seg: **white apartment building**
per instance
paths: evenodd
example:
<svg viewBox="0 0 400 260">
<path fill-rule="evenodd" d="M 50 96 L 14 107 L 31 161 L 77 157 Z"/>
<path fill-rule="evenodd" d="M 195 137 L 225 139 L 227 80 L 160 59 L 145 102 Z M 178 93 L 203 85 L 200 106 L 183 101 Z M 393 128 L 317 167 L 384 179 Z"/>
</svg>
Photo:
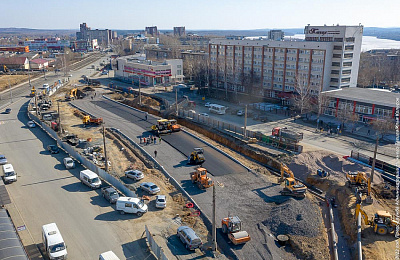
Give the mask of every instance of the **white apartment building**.
<svg viewBox="0 0 400 260">
<path fill-rule="evenodd" d="M 356 87 L 361 49 L 363 26 L 313 26 L 307 25 L 305 29 L 305 41 L 281 41 L 238 39 L 211 39 L 209 45 L 210 79 L 209 85 L 211 89 L 239 93 L 245 93 L 255 96 L 261 96 L 275 98 L 281 98 L 288 97 L 294 92 L 297 85 L 309 85 L 313 94 L 318 95 L 321 91 L 351 87 Z"/>
<path fill-rule="evenodd" d="M 137 85 L 139 79 L 142 86 L 153 86 L 157 84 L 169 83 L 182 82 L 184 77 L 183 72 L 183 63 L 181 59 L 175 59 L 165 60 L 165 62 L 159 62 L 148 60 L 144 60 L 142 56 L 128 56 L 120 57 L 116 59 L 115 73 L 115 77 L 128 82 L 133 82 Z"/>
<path fill-rule="evenodd" d="M 52 38 L 50 39 L 40 39 L 28 40 L 24 41 L 24 46 L 29 46 L 29 49 L 35 51 L 57 51 L 64 50 L 64 48 L 69 47 L 70 47 L 70 41 L 66 40 L 62 40 L 59 38 Z"/>
</svg>

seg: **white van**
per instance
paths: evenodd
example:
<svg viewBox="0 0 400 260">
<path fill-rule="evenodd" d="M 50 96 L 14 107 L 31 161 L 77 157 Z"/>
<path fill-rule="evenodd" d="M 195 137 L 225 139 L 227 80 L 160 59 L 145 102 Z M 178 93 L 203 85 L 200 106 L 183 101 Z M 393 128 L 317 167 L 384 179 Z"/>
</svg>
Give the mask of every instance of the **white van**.
<svg viewBox="0 0 400 260">
<path fill-rule="evenodd" d="M 100 253 L 99 260 L 120 260 L 112 251 L 109 251 L 105 252 L 101 254 Z"/>
<path fill-rule="evenodd" d="M 116 210 L 120 212 L 121 214 L 130 213 L 134 213 L 138 215 L 139 217 L 146 213 L 148 209 L 148 206 L 141 201 L 140 199 L 131 197 L 119 197 L 116 203 Z"/>
<path fill-rule="evenodd" d="M 42 228 L 42 235 L 45 252 L 48 255 L 49 259 L 67 259 L 67 252 L 66 248 L 67 248 L 61 235 L 56 224 L 54 223 L 49 223 L 51 224 L 43 225 Z"/>
<path fill-rule="evenodd" d="M 80 171 L 80 179 L 82 183 L 94 189 L 100 188 L 101 184 L 102 184 L 100 179 L 98 175 L 95 173 L 89 170 L 82 170 L 84 171 Z"/>
<path fill-rule="evenodd" d="M 5 164 L 2 166 L 3 170 L 3 175 L 4 183 L 9 183 L 17 181 L 17 175 L 14 170 L 12 165 L 10 164 Z"/>
<path fill-rule="evenodd" d="M 209 109 L 210 112 L 213 113 L 220 115 L 224 115 L 226 112 L 227 107 L 221 105 L 215 104 L 210 104 Z"/>
</svg>

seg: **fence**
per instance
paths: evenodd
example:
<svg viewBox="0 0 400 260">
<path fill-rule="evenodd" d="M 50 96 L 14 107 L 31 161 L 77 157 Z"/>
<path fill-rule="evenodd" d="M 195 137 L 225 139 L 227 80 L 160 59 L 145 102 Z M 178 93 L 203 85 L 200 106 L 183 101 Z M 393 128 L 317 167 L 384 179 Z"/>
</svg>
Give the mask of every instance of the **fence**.
<svg viewBox="0 0 400 260">
<path fill-rule="evenodd" d="M 384 171 L 385 172 L 396 175 L 397 171 L 397 169 L 395 165 L 392 165 L 390 164 L 377 159 L 376 158 L 375 167 L 377 169 L 379 169 Z M 357 160 L 372 166 L 373 161 L 373 157 L 370 157 L 361 153 L 351 150 L 351 155 L 350 157 Z"/>
<path fill-rule="evenodd" d="M 90 170 L 96 173 L 104 180 L 119 190 L 124 194 L 129 197 L 137 197 L 135 193 L 128 188 L 116 178 L 97 166 L 92 162 L 87 159 L 87 158 L 83 156 L 71 146 L 67 143 L 63 142 L 58 136 L 56 132 L 44 122 L 41 122 L 35 115 L 28 111 L 28 115 L 30 119 L 35 121 L 39 125 L 52 137 L 57 141 L 58 145 L 73 157 L 80 163 Z"/>
<path fill-rule="evenodd" d="M 145 226 L 145 230 L 147 239 L 151 249 L 156 257 L 160 260 L 168 260 L 168 259 L 165 255 L 163 250 L 162 247 L 158 246 L 149 230 L 148 229 L 146 224 Z"/>
</svg>

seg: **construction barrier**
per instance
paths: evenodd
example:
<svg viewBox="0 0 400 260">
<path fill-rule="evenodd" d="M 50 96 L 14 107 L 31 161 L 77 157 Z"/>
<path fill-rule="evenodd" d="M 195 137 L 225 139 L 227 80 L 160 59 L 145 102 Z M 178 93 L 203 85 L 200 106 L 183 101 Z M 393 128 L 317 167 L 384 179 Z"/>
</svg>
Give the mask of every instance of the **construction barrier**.
<svg viewBox="0 0 400 260">
<path fill-rule="evenodd" d="M 155 241 L 146 224 L 145 227 L 145 231 L 148 243 L 149 243 L 150 248 L 155 256 L 156 256 L 158 260 L 168 260 L 168 259 L 165 255 L 163 250 Z"/>
</svg>

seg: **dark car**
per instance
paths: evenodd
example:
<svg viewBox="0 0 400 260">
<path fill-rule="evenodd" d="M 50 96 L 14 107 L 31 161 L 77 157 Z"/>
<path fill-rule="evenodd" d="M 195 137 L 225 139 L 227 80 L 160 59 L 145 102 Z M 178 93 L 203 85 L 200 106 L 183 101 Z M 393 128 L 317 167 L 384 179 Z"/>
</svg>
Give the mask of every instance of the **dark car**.
<svg viewBox="0 0 400 260">
<path fill-rule="evenodd" d="M 59 149 L 57 145 L 49 145 L 48 144 L 47 149 L 51 154 L 55 154 L 59 153 Z"/>
<path fill-rule="evenodd" d="M 7 108 L 5 111 L 6 114 L 10 114 L 12 110 L 10 109 L 12 108 Z"/>
<path fill-rule="evenodd" d="M 265 116 L 261 115 L 263 116 L 259 116 L 259 120 L 262 122 L 267 122 L 267 116 Z"/>
</svg>

